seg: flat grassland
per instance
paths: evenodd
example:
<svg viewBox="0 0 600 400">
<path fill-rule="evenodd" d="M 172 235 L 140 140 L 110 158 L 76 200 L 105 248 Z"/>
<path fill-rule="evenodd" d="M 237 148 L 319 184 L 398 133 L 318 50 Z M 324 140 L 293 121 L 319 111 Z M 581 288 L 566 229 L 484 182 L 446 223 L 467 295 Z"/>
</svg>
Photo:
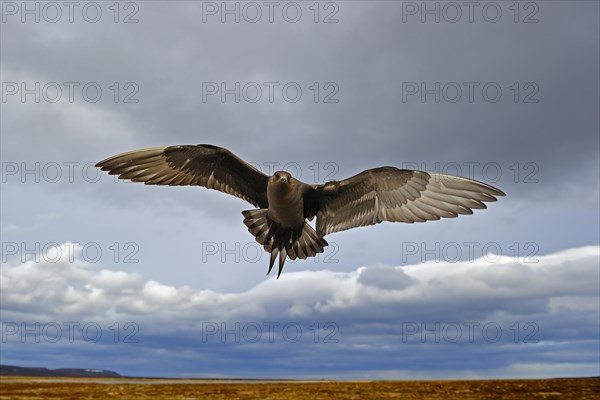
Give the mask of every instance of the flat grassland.
<svg viewBox="0 0 600 400">
<path fill-rule="evenodd" d="M 245 380 L 233 381 L 148 379 L 126 378 L 116 379 L 9 377 L 0 378 L 0 399 L 141 399 L 279 399 L 283 400 L 312 399 L 455 399 L 600 399 L 600 378 L 575 378 L 526 380 L 420 381 L 249 381 Z"/>
</svg>

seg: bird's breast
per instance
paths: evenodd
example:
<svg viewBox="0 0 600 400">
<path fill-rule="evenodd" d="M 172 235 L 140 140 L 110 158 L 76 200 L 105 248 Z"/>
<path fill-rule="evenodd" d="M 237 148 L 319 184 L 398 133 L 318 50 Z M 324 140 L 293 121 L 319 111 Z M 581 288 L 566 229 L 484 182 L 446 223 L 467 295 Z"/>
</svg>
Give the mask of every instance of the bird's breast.
<svg viewBox="0 0 600 400">
<path fill-rule="evenodd" d="M 283 193 L 278 193 L 273 191 L 268 193 L 268 200 L 269 204 L 268 213 L 269 218 L 280 225 L 288 228 L 299 229 L 304 225 L 304 217 L 303 200 L 302 196 L 293 192 Z"/>
</svg>

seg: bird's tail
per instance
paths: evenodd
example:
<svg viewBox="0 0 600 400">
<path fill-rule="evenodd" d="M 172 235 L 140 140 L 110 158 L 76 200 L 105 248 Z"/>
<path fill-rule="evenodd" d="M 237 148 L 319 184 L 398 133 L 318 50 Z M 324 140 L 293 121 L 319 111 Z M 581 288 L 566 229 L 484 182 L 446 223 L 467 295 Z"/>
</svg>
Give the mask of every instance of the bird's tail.
<svg viewBox="0 0 600 400">
<path fill-rule="evenodd" d="M 277 279 L 280 276 L 287 256 L 293 260 L 298 258 L 303 259 L 314 256 L 324 251 L 324 246 L 328 245 L 327 241 L 318 235 L 316 231 L 307 223 L 305 222 L 301 230 L 296 231 L 283 228 L 268 218 L 267 209 L 243 210 L 244 223 L 248 228 L 249 232 L 255 236 L 257 242 L 262 245 L 267 252 L 270 253 L 270 262 L 267 276 L 272 269 L 275 260 L 279 254 L 279 269 Z"/>
</svg>

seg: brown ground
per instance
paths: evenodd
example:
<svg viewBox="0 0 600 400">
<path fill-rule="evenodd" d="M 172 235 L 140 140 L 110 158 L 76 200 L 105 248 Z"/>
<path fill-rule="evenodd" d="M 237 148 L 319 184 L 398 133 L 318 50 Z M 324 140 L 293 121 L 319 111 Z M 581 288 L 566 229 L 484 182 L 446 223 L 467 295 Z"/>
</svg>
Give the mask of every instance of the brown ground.
<svg viewBox="0 0 600 400">
<path fill-rule="evenodd" d="M 600 378 L 521 380 L 438 381 L 415 381 L 301 382 L 237 383 L 210 383 L 196 384 L 165 380 L 162 384 L 141 384 L 139 379 L 132 379 L 133 383 L 126 383 L 127 379 L 114 383 L 105 384 L 89 382 L 103 379 L 90 379 L 64 378 L 70 382 L 50 382 L 42 378 L 3 377 L 0 381 L 0 399 L 108 399 L 112 398 L 125 399 L 243 399 L 280 399 L 284 400 L 307 399 L 458 399 L 600 399 Z M 41 380 L 36 383 L 26 379 Z M 106 379 L 112 383 L 115 379 Z M 84 383 L 76 382 L 83 379 Z"/>
</svg>

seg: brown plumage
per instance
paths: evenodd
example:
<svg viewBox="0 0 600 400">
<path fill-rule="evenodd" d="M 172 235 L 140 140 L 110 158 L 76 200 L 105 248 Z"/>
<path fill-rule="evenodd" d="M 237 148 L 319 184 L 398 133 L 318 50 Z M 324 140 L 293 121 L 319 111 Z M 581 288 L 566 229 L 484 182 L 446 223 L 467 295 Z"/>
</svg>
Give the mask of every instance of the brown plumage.
<svg viewBox="0 0 600 400">
<path fill-rule="evenodd" d="M 243 211 L 244 223 L 257 240 L 270 255 L 269 274 L 279 254 L 279 278 L 286 259 L 306 259 L 324 251 L 325 235 L 357 227 L 377 224 L 383 221 L 412 223 L 456 217 L 460 214 L 472 214 L 474 209 L 486 209 L 484 202 L 492 202 L 505 195 L 502 191 L 484 183 L 461 177 L 388 167 L 369 169 L 345 180 L 328 182 L 322 185 L 304 184 L 282 170 L 270 177 L 257 170 L 225 148 L 205 144 L 162 147 L 127 152 L 99 162 L 96 166 L 120 178 L 152 185 L 195 185 L 221 191 L 248 201 L 259 209 Z M 305 220 L 316 218 L 316 231 Z"/>
</svg>

